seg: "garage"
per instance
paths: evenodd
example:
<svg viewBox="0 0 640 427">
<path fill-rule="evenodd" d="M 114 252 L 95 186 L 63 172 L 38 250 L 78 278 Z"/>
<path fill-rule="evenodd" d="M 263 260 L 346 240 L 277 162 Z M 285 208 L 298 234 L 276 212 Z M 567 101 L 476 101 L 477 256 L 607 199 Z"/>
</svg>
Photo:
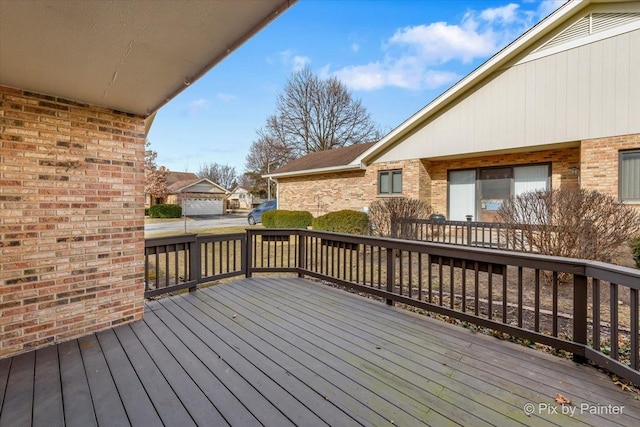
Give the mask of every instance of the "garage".
<svg viewBox="0 0 640 427">
<path fill-rule="evenodd" d="M 207 198 L 185 198 L 183 201 L 183 208 L 185 216 L 198 216 L 223 215 L 223 200 Z"/>
</svg>

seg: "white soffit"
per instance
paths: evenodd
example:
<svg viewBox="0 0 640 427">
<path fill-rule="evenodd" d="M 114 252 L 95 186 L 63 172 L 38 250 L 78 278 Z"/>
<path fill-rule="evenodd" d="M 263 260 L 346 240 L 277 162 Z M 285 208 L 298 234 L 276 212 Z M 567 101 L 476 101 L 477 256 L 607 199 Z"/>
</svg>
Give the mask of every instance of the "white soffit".
<svg viewBox="0 0 640 427">
<path fill-rule="evenodd" d="M 281 13 L 298 0 L 254 0 L 232 1 L 223 0 L 189 1 L 160 0 L 152 1 L 105 0 L 99 1 L 71 0 L 41 0 L 22 1 L 0 0 L 0 85 L 8 86 L 110 108 L 147 117 L 167 102 Z"/>
</svg>

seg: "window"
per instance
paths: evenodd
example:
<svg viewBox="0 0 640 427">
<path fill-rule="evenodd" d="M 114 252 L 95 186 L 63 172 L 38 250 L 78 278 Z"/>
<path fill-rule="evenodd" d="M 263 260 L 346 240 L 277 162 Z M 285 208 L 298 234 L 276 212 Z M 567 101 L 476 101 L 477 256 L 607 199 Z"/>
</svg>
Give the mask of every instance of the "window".
<svg viewBox="0 0 640 427">
<path fill-rule="evenodd" d="M 635 150 L 631 151 L 624 151 L 620 152 L 619 185 L 619 197 L 621 201 L 640 201 L 640 150 Z"/>
<path fill-rule="evenodd" d="M 392 171 L 383 171 L 379 172 L 379 180 L 378 193 L 382 195 L 387 194 L 402 194 L 402 170 L 394 170 Z"/>
<path fill-rule="evenodd" d="M 531 191 L 550 189 L 550 163 L 540 164 L 494 167 L 463 170 L 449 170 L 448 175 L 448 215 L 451 220 L 465 220 L 469 214 L 477 221 L 488 222 L 495 222 L 497 218 L 497 212 L 510 198 Z"/>
</svg>

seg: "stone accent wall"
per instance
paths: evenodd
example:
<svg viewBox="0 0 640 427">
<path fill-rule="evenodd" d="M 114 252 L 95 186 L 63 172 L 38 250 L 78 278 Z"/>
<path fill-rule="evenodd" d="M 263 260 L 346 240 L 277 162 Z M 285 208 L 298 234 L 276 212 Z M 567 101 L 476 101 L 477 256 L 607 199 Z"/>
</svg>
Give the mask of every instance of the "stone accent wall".
<svg viewBox="0 0 640 427">
<path fill-rule="evenodd" d="M 144 153 L 145 131 L 144 118 L 63 99 L 0 86 L 0 358 L 52 343 L 74 338 L 141 318 L 143 313 L 144 237 Z"/>
<path fill-rule="evenodd" d="M 634 149 L 640 149 L 640 134 L 635 134 L 588 140 L 581 141 L 581 162 L 580 166 L 581 184 L 584 188 L 597 190 L 617 198 L 619 197 L 619 188 L 618 184 L 619 176 L 619 153 L 621 150 Z"/>
<path fill-rule="evenodd" d="M 373 201 L 392 196 L 377 195 L 378 171 L 401 169 L 403 176 L 402 196 L 412 198 L 427 198 L 430 192 L 428 178 L 425 165 L 421 160 L 409 160 L 409 161 L 372 164 L 366 170 L 303 176 L 304 177 L 282 178 L 278 179 L 278 203 L 280 209 L 293 210 L 303 210 L 311 212 L 314 217 L 333 211 L 348 209 L 360 211 L 369 206 Z"/>
<path fill-rule="evenodd" d="M 434 212 L 447 214 L 447 175 L 449 170 L 453 170 L 497 166 L 525 165 L 529 164 L 551 162 L 552 168 L 551 188 L 578 187 L 578 176 L 571 174 L 571 167 L 580 167 L 580 148 L 571 148 L 497 155 L 466 158 L 436 161 L 432 160 L 428 168 L 428 173 L 431 179 L 431 204 Z"/>
</svg>

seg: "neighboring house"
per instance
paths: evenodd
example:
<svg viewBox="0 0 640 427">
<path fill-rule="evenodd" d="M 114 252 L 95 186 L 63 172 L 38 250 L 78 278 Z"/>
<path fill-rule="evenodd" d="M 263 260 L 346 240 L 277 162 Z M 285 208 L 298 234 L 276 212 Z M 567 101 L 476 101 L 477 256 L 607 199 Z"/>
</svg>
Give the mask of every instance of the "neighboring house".
<svg viewBox="0 0 640 427">
<path fill-rule="evenodd" d="M 226 211 L 226 204 L 228 191 L 219 185 L 207 179 L 197 177 L 175 182 L 168 187 L 168 194 L 166 198 L 166 203 L 170 204 L 174 204 L 182 206 L 184 215 L 189 216 L 223 215 Z"/>
<path fill-rule="evenodd" d="M 189 172 L 178 172 L 168 171 L 166 177 L 166 183 L 167 189 L 179 181 L 198 180 L 199 178 L 195 173 Z M 145 207 L 149 207 L 156 204 L 160 204 L 169 203 L 167 200 L 169 193 L 163 197 L 154 197 L 149 194 L 145 193 Z"/>
<path fill-rule="evenodd" d="M 0 1 L 0 217 L 0 358 L 141 319 L 144 311 L 144 174 L 145 138 L 157 110 L 293 4 L 292 0 L 255 0 L 242 5 L 226 1 L 180 2 L 103 1 L 81 3 L 58 0 L 42 1 Z"/>
<path fill-rule="evenodd" d="M 436 211 L 454 220 L 463 220 L 470 214 L 475 220 L 492 221 L 496 211 L 510 197 L 529 190 L 574 187 L 599 190 L 640 208 L 640 2 L 570 1 L 498 53 L 375 144 L 355 155 L 351 152 L 312 154 L 295 161 L 269 175 L 278 181 L 278 205 L 284 209 L 305 209 L 317 214 L 340 209 L 363 209 L 374 201 L 388 197 L 402 196 L 427 200 Z M 323 157 L 334 159 L 323 164 Z"/>
<path fill-rule="evenodd" d="M 234 210 L 249 210 L 253 208 L 253 204 L 254 196 L 247 190 L 241 187 L 237 187 L 228 195 L 228 208 Z"/>
</svg>

